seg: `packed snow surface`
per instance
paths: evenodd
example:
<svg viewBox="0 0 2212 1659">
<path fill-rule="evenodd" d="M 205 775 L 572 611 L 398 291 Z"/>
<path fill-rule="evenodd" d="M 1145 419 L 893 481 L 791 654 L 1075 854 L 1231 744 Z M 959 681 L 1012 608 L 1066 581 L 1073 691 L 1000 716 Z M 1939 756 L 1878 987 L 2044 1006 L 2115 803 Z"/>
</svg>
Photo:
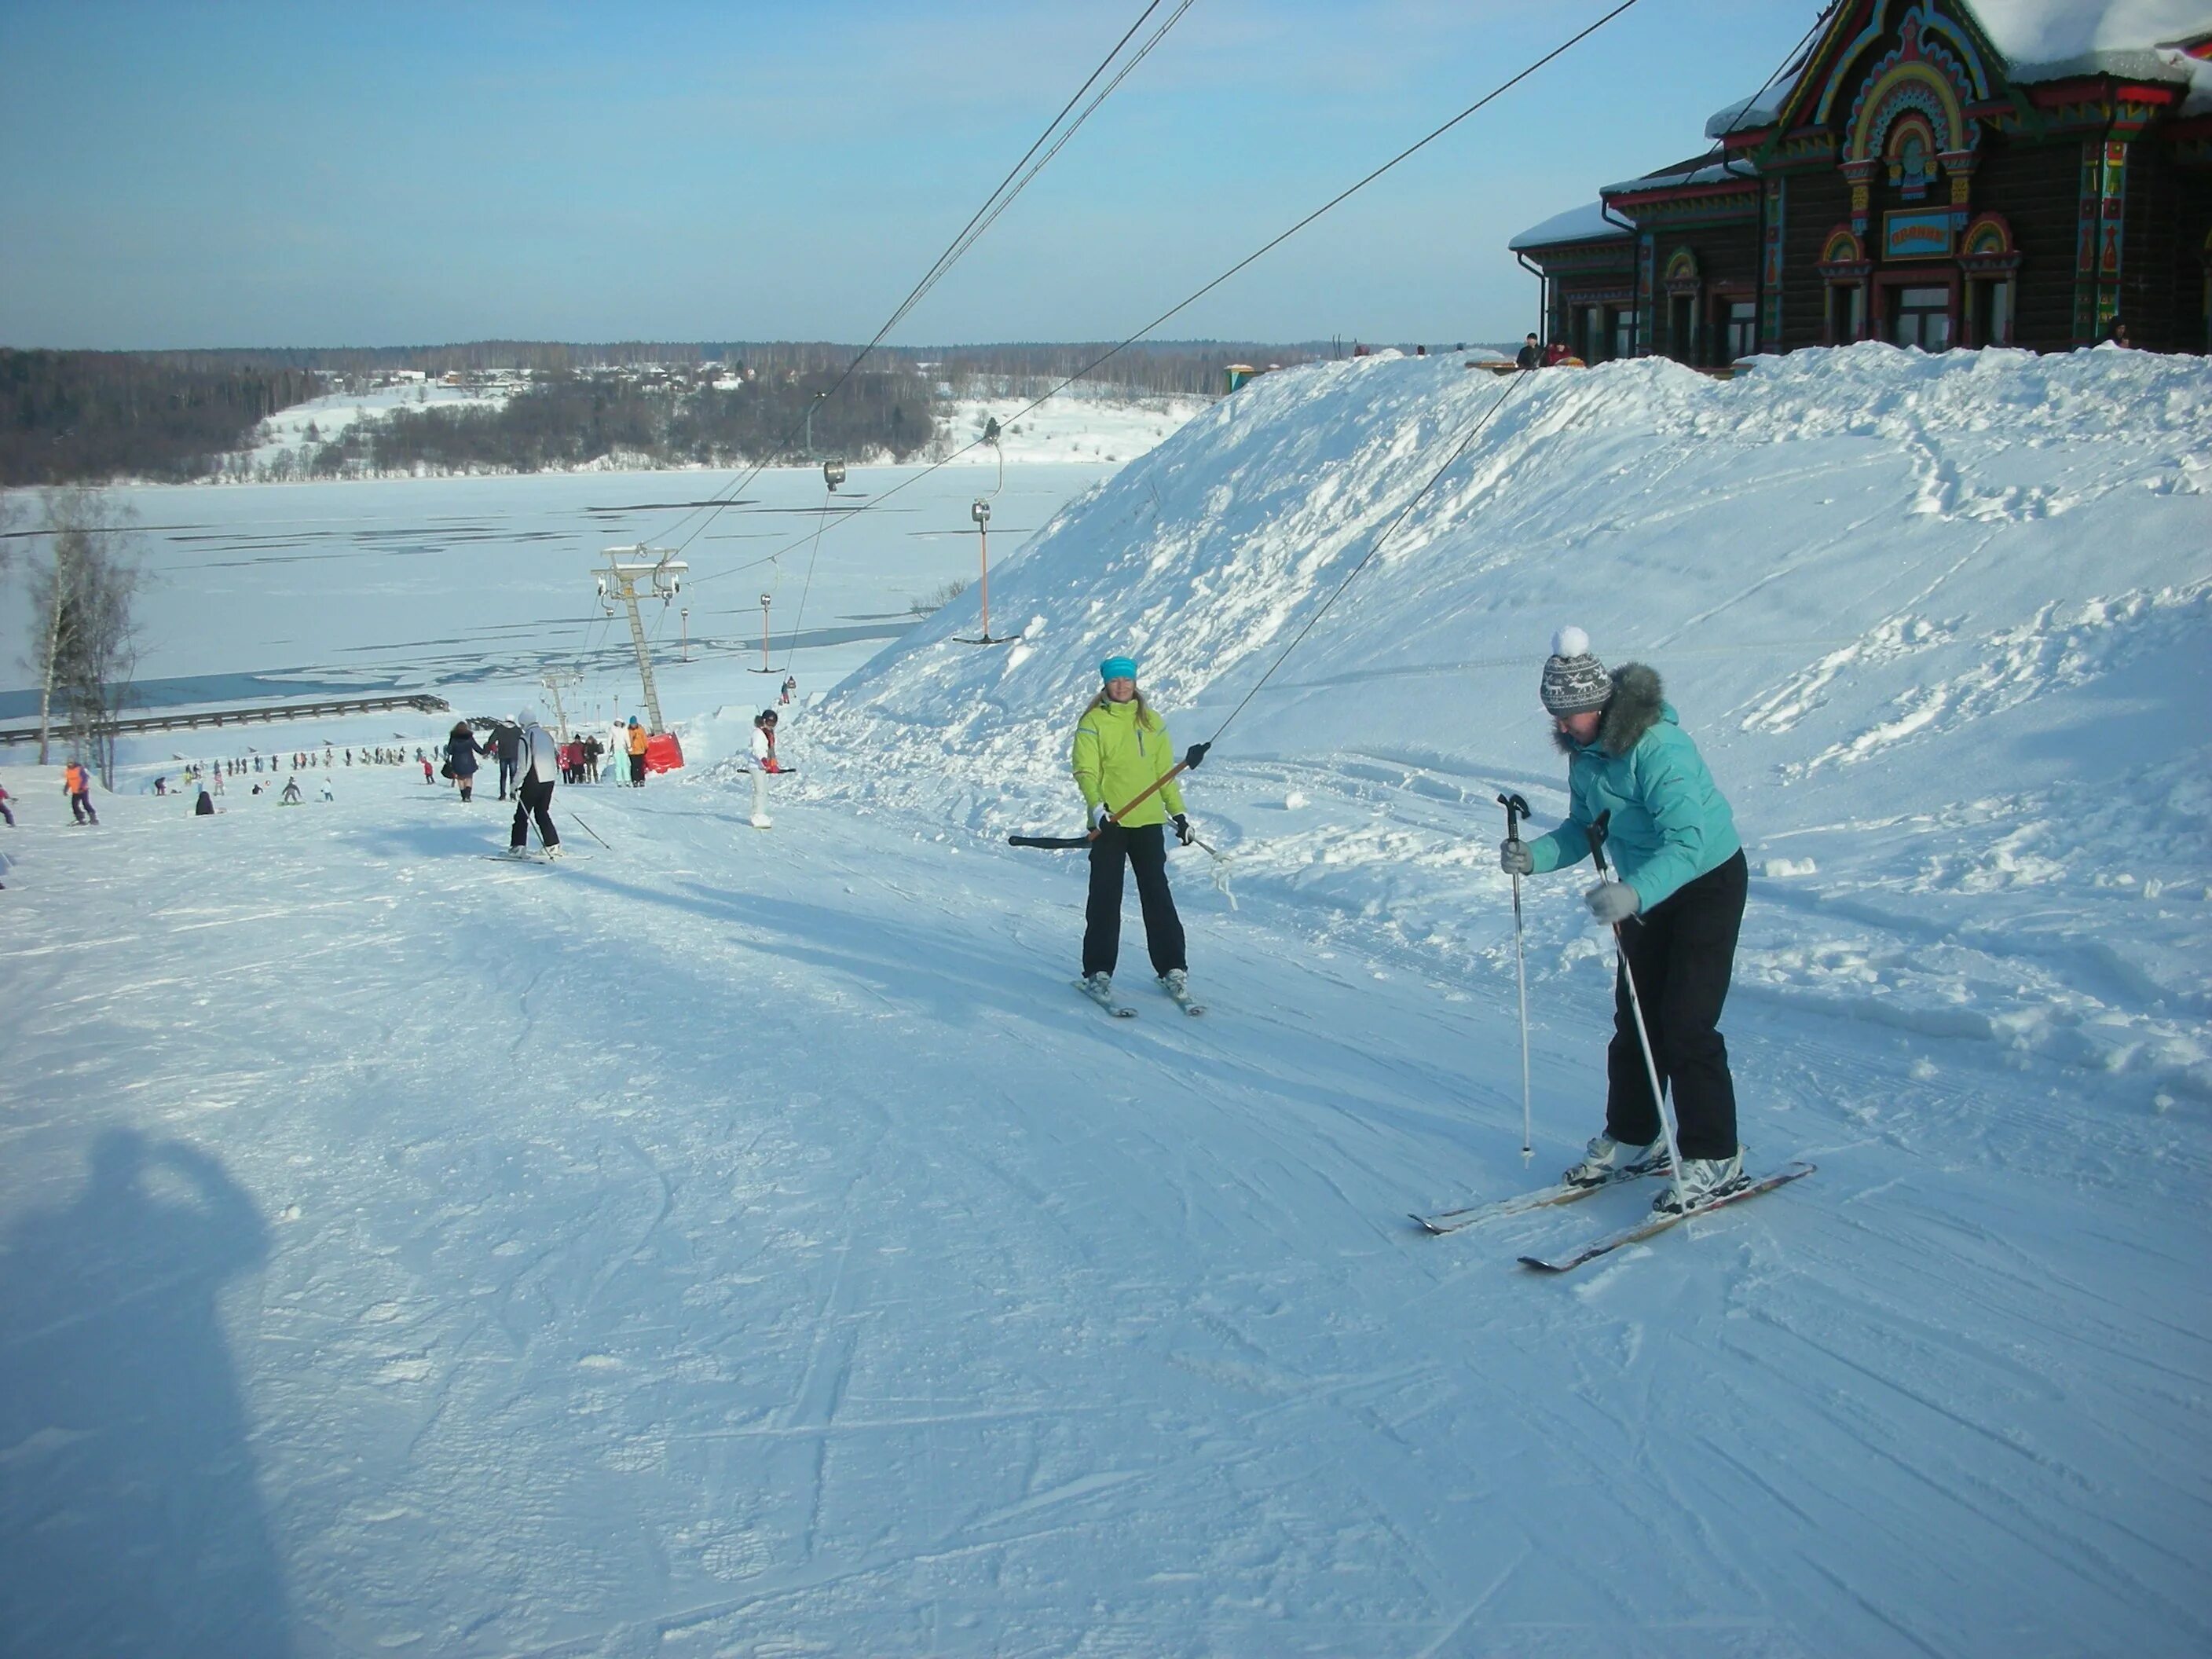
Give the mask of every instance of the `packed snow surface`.
<svg viewBox="0 0 2212 1659">
<path fill-rule="evenodd" d="M 1868 347 L 1764 361 L 1727 385 L 1652 362 L 1504 379 L 1395 355 L 1265 376 L 1060 510 L 992 579 L 995 647 L 971 647 L 975 604 L 957 600 L 787 724 L 771 830 L 750 829 L 743 713 L 683 696 L 688 774 L 556 793 L 565 866 L 491 863 L 507 816 L 397 768 L 340 769 L 299 808 L 229 790 L 217 817 L 126 788 L 70 829 L 54 773 L 17 764 L 0 967 L 0 1628 L 27 1653 L 322 1655 L 2186 1655 L 2212 1644 L 2204 1419 L 2208 1354 L 2207 594 L 2212 592 L 2212 371 L 2136 354 L 1918 356 Z M 1432 1240 L 1403 1213 L 1500 1196 L 1548 1179 L 1598 1126 L 1610 971 L 1569 872 L 1527 883 L 1535 1158 L 1523 1164 L 1510 892 L 1494 860 L 1503 788 L 1557 816 L 1563 773 L 1534 696 L 1546 643 L 1573 624 L 1607 662 L 1650 661 L 1734 804 L 1754 875 L 1728 1028 L 1753 1165 L 1813 1158 L 1816 1176 L 1558 1280 L 1530 1278 L 1513 1257 L 1626 1223 L 1643 1191 Z M 1133 914 L 1118 987 L 1140 1018 L 1113 1022 L 1073 993 L 1084 864 L 1002 841 L 1079 822 L 1065 744 L 1103 655 L 1129 649 L 1180 743 L 1218 737 L 1187 787 L 1196 829 L 1231 860 L 1232 909 L 1202 851 L 1175 855 L 1202 1021 L 1152 989 Z M 422 607 L 480 596 L 481 565 L 460 550 L 413 561 Z M 345 608 L 288 623 L 326 652 L 374 642 Z M 846 574 L 853 605 L 911 580 L 890 545 Z"/>
</svg>

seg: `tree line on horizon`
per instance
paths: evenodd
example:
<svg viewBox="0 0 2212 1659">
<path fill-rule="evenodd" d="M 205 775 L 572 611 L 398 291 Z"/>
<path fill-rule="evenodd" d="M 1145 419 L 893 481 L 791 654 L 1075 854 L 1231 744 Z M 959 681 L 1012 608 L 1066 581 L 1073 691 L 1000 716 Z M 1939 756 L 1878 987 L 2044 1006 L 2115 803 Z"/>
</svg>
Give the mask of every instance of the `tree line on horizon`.
<svg viewBox="0 0 2212 1659">
<path fill-rule="evenodd" d="M 285 409 L 329 393 L 359 390 L 404 368 L 431 375 L 516 376 L 526 382 L 501 409 L 401 409 L 330 444 L 312 444 L 283 470 L 310 476 L 428 468 L 572 466 L 618 453 L 665 465 L 806 461 L 803 441 L 778 442 L 812 397 L 836 381 L 859 348 L 830 342 L 623 342 L 599 343 L 489 341 L 429 347 L 201 349 L 123 353 L 0 349 L 0 487 L 53 486 L 126 481 L 184 482 L 225 473 L 225 458 L 252 448 L 260 422 Z M 939 435 L 941 392 L 986 383 L 1000 394 L 1037 395 L 1094 362 L 1111 343 L 1012 343 L 979 345 L 883 347 L 815 413 L 814 449 L 821 455 L 912 457 Z M 1329 354 L 1329 344 L 1181 340 L 1139 343 L 1120 350 L 1086 382 L 1151 396 L 1218 396 L 1229 363 L 1289 364 Z M 672 370 L 657 383 L 604 373 L 649 366 Z M 743 373 L 744 391 L 712 386 Z"/>
</svg>

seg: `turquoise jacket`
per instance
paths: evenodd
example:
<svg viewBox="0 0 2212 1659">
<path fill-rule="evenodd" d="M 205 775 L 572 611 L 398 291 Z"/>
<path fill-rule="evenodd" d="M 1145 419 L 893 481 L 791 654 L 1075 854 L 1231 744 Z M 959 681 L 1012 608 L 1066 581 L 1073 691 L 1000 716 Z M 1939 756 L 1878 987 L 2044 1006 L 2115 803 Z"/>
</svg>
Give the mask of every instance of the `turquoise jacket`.
<svg viewBox="0 0 2212 1659">
<path fill-rule="evenodd" d="M 1716 786 L 1692 740 L 1680 729 L 1674 709 L 1662 701 L 1658 675 L 1644 665 L 1625 664 L 1614 675 L 1615 691 L 1595 741 L 1584 746 L 1561 741 L 1569 754 L 1570 817 L 1557 830 L 1528 843 L 1534 870 L 1540 873 L 1574 865 L 1589 855 L 1588 829 L 1601 813 L 1610 811 L 1605 852 L 1617 878 L 1635 888 L 1642 911 L 1649 911 L 1686 884 L 1719 866 L 1742 848 L 1729 803 Z"/>
</svg>

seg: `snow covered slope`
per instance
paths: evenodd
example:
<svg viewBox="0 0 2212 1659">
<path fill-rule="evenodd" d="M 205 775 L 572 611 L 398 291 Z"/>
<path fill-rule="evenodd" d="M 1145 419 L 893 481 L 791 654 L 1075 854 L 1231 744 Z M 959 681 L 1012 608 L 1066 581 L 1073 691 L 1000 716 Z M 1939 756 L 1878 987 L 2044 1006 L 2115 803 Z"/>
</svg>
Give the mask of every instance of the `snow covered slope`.
<svg viewBox="0 0 2212 1659">
<path fill-rule="evenodd" d="M 959 647 L 960 606 L 787 726 L 772 831 L 748 828 L 750 779 L 696 773 L 556 794 L 566 865 L 490 863 L 507 814 L 393 768 L 343 768 L 298 808 L 232 789 L 218 817 L 128 792 L 73 830 L 52 771 L 9 767 L 20 824 L 0 844 L 0 1646 L 12 1652 L 696 1659 L 791 1654 L 1496 1656 L 2193 1654 L 2212 1646 L 2212 1504 L 2202 1453 L 2212 1327 L 2204 1056 L 2207 370 L 2145 357 L 1912 359 L 1877 349 L 1769 363 L 1724 386 L 1655 363 L 1497 380 L 1431 361 L 1358 361 L 1258 381 L 1065 511 L 993 580 L 994 623 L 1028 623 L 1018 647 Z M 1754 1164 L 1812 1158 L 1817 1176 L 1559 1280 L 1531 1279 L 1513 1257 L 1627 1220 L 1639 1192 L 1433 1240 L 1402 1212 L 1504 1194 L 1548 1176 L 1596 1125 L 1610 981 L 1570 877 L 1529 884 L 1536 1161 L 1523 1164 L 1509 897 L 1493 864 L 1499 787 L 1559 805 L 1534 690 L 1545 636 L 1564 619 L 1657 665 L 1738 809 L 1758 872 L 1729 1033 Z M 1074 825 L 1061 745 L 1106 647 L 1133 645 L 1183 740 L 1210 735 L 1474 419 L 1510 391 L 1487 430 L 1228 731 L 1190 790 L 1200 830 L 1236 859 L 1237 910 L 1174 855 L 1206 1020 L 1186 1020 L 1122 957 L 1136 1021 L 1109 1021 L 1073 994 L 1082 862 L 1002 846 L 1007 828 Z M 730 718 L 676 705 L 701 750 L 727 752 Z M 316 635 L 327 601 L 306 587 L 269 625 Z"/>
<path fill-rule="evenodd" d="M 1064 739 L 1106 653 L 1133 649 L 1180 743 L 1211 736 L 1479 418 L 1489 424 L 1231 728 L 1194 792 L 1200 814 L 1230 817 L 1246 883 L 1293 903 L 1327 902 L 1455 968 L 1493 939 L 1492 794 L 1510 786 L 1556 812 L 1562 775 L 1534 689 L 1551 629 L 1577 621 L 1606 659 L 1652 662 L 1735 804 L 1761 885 L 1742 975 L 1752 994 L 1934 1037 L 2130 1075 L 2136 1100 L 2212 1097 L 2207 1016 L 2208 625 L 2212 617 L 2212 374 L 2203 361 L 2101 350 L 2058 358 L 1999 351 L 1927 356 L 1872 344 L 1765 361 L 1726 384 L 1656 360 L 1496 380 L 1437 360 L 1373 358 L 1300 368 L 1256 381 L 1066 511 L 994 579 L 994 617 L 1024 622 L 1023 644 L 1001 653 L 960 646 L 973 606 L 955 605 L 847 684 L 811 739 L 853 764 L 813 780 L 981 829 L 1071 823 Z M 1571 901 L 1559 883 L 1538 889 L 1554 932 L 1568 929 Z"/>
</svg>

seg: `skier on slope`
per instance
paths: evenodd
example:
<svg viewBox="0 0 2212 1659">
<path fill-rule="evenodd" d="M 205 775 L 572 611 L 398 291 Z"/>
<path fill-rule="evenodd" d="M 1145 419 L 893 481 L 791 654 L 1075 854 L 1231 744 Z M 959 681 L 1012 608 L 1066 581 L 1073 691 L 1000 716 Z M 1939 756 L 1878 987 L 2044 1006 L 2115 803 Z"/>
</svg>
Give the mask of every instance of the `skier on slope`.
<svg viewBox="0 0 2212 1659">
<path fill-rule="evenodd" d="M 522 744 L 523 729 L 515 724 L 501 721 L 494 726 L 490 748 L 498 763 L 499 799 L 504 802 L 515 782 Z"/>
<path fill-rule="evenodd" d="M 1176 761 L 1164 720 L 1149 708 L 1136 683 L 1136 663 L 1127 656 L 1114 656 L 1099 665 L 1103 686 L 1079 721 L 1072 743 L 1072 770 L 1086 804 L 1091 838 L 1091 872 L 1082 968 L 1087 992 L 1103 1001 L 1110 994 L 1111 977 L 1119 957 L 1124 860 L 1134 870 L 1152 966 L 1172 995 L 1181 1001 L 1187 991 L 1186 942 L 1166 875 L 1165 826 L 1171 822 L 1181 843 L 1188 845 L 1192 836 L 1179 787 L 1172 780 L 1140 801 L 1136 799 L 1172 769 Z"/>
<path fill-rule="evenodd" d="M 762 710 L 754 720 L 751 750 L 755 768 L 758 771 L 773 774 L 785 770 L 777 757 L 776 740 L 780 716 L 774 708 Z"/>
<path fill-rule="evenodd" d="M 64 775 L 64 793 L 69 799 L 75 823 L 80 825 L 98 823 L 97 815 L 90 799 L 91 776 L 81 761 L 73 758 L 65 766 Z"/>
<path fill-rule="evenodd" d="M 510 837 L 510 854 L 520 856 L 526 853 L 530 820 L 534 817 L 546 857 L 556 860 L 562 856 L 558 832 L 549 809 L 558 774 L 557 744 L 532 710 L 525 709 L 517 718 L 516 808 Z"/>
<path fill-rule="evenodd" d="M 1747 887 L 1747 869 L 1730 808 L 1663 695 L 1656 672 L 1632 662 L 1608 674 L 1579 627 L 1556 633 L 1539 692 L 1568 763 L 1569 818 L 1548 836 L 1501 843 L 1500 865 L 1510 874 L 1529 875 L 1571 866 L 1589 855 L 1589 828 L 1609 811 L 1606 844 L 1613 873 L 1584 894 L 1593 915 L 1618 930 L 1623 968 L 1635 977 L 1658 1079 L 1674 1103 L 1683 1196 L 1692 1208 L 1744 1188 L 1733 1084 L 1718 1020 L 1729 987 Z M 1628 987 L 1616 973 L 1614 1031 L 1608 1049 L 1606 1128 L 1562 1178 L 1568 1186 L 1595 1185 L 1636 1172 L 1668 1174 L 1668 1147 L 1637 1035 Z M 1674 1213 L 1678 1197 L 1671 1183 L 1654 1201 L 1655 1212 Z"/>
<path fill-rule="evenodd" d="M 629 718 L 624 737 L 624 747 L 628 757 L 629 784 L 633 787 L 643 787 L 646 773 L 646 759 L 650 739 L 637 717 L 634 715 Z"/>
<path fill-rule="evenodd" d="M 447 773 L 459 786 L 460 800 L 465 804 L 471 802 L 473 781 L 479 759 L 489 757 L 490 751 L 479 744 L 467 721 L 456 722 L 450 733 L 446 746 Z"/>
</svg>

